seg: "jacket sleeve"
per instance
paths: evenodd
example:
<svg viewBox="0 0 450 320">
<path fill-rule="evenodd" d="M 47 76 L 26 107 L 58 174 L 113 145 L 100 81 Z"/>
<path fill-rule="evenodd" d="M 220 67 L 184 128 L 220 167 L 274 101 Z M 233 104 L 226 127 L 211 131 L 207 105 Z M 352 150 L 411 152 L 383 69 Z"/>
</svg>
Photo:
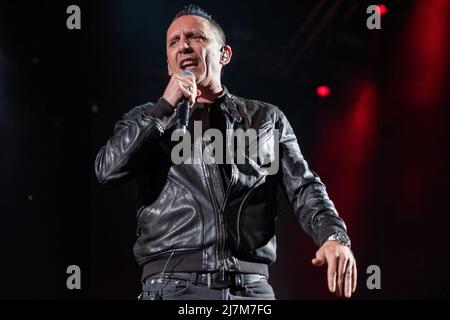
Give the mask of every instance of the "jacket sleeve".
<svg viewBox="0 0 450 320">
<path fill-rule="evenodd" d="M 161 98 L 156 104 L 148 103 L 134 108 L 123 116 L 123 118 L 115 124 L 114 130 L 114 134 L 100 150 L 96 156 L 95 165 L 95 171 L 98 181 L 103 184 L 112 185 L 116 185 L 121 184 L 131 179 L 140 169 L 142 165 L 143 155 L 150 150 L 142 150 L 149 146 L 149 141 L 155 140 L 161 137 L 170 121 L 176 114 L 171 106 Z"/>
<path fill-rule="evenodd" d="M 318 175 L 310 169 L 301 152 L 294 132 L 283 112 L 278 109 L 278 124 L 280 143 L 280 164 L 282 185 L 297 218 L 303 230 L 312 238 L 316 245 L 321 246 L 326 240 L 331 235 L 337 231 L 348 232 L 344 222 L 339 216 L 332 201 L 329 199 L 325 186 L 321 181 Z"/>
</svg>

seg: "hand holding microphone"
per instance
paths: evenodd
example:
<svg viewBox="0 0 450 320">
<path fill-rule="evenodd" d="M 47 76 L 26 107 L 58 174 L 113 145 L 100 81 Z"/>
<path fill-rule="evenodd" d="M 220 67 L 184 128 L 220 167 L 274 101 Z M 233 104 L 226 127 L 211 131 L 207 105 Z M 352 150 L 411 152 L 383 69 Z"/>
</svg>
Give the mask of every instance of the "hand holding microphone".
<svg viewBox="0 0 450 320">
<path fill-rule="evenodd" d="M 184 70 L 177 74 L 173 74 L 163 95 L 163 98 L 170 103 L 172 107 L 177 108 L 177 129 L 186 130 L 189 118 L 189 108 L 193 106 L 197 97 L 201 95 L 201 91 L 197 89 L 195 76 L 191 71 Z"/>
</svg>

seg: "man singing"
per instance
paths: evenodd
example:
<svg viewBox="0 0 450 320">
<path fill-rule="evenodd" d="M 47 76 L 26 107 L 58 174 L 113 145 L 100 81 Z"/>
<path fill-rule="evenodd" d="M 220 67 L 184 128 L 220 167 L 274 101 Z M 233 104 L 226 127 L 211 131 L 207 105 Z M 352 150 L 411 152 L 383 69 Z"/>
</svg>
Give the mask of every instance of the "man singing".
<svg viewBox="0 0 450 320">
<path fill-rule="evenodd" d="M 134 254 L 142 269 L 143 290 L 140 299 L 276 299 L 269 281 L 268 266 L 276 260 L 275 228 L 278 185 L 284 191 L 301 226 L 319 247 L 312 262 L 316 266 L 327 264 L 328 289 L 340 296 L 350 297 L 356 288 L 356 263 L 351 250 L 345 224 L 339 216 L 318 175 L 310 169 L 302 155 L 294 132 L 282 111 L 274 105 L 233 95 L 221 83 L 222 70 L 232 59 L 232 49 L 226 42 L 224 31 L 204 10 L 194 5 L 189 5 L 178 12 L 167 30 L 166 47 L 169 80 L 164 92 L 156 103 L 148 103 L 134 108 L 115 124 L 114 134 L 101 149 L 97 156 L 95 166 L 97 178 L 102 184 L 115 185 L 135 178 L 138 186 L 137 220 L 138 226 Z M 215 153 L 225 155 L 212 160 L 174 162 L 172 151 L 179 141 L 173 137 L 181 117 L 177 113 L 184 105 L 189 105 L 189 117 L 185 136 L 192 137 L 190 147 L 204 153 L 212 143 L 217 143 Z M 252 132 L 258 133 L 241 144 L 234 144 L 233 132 Z M 205 139 L 212 128 L 221 134 L 223 139 Z M 195 137 L 196 127 L 200 123 L 200 140 Z M 257 157 L 250 157 L 255 146 L 258 150 Z"/>
</svg>

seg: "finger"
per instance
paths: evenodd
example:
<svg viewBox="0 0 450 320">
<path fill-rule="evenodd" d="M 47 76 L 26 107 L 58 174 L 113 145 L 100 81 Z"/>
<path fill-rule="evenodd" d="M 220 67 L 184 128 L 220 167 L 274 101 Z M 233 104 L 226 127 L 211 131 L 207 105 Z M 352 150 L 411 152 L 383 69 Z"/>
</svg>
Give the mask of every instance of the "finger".
<svg viewBox="0 0 450 320">
<path fill-rule="evenodd" d="M 189 107 L 191 107 L 193 106 L 195 102 L 195 98 L 193 93 L 185 88 L 182 84 L 179 84 L 179 87 L 180 89 L 183 93 L 186 98 L 188 98 L 189 102 Z"/>
<path fill-rule="evenodd" d="M 318 267 L 322 266 L 325 262 L 325 261 L 326 260 L 322 259 L 313 258 L 311 262 L 312 262 L 313 265 Z"/>
<path fill-rule="evenodd" d="M 185 98 L 189 98 L 192 94 L 192 92 L 188 90 L 188 86 L 187 85 L 182 83 L 178 83 L 178 86 L 179 88 L 182 92 Z"/>
<path fill-rule="evenodd" d="M 195 102 L 196 97 L 200 96 L 199 95 L 198 93 L 200 92 L 200 94 L 201 94 L 200 90 L 197 89 L 195 85 L 194 83 L 194 85 L 186 81 L 179 80 L 179 84 L 181 84 L 184 89 L 186 89 L 189 94 L 193 96 L 193 102 Z"/>
<path fill-rule="evenodd" d="M 345 297 L 350 298 L 351 296 L 352 288 L 353 268 L 353 264 L 350 259 L 345 270 L 344 281 L 344 287 Z"/>
<path fill-rule="evenodd" d="M 353 264 L 353 268 L 352 285 L 352 292 L 355 292 L 357 284 L 357 273 L 356 260 Z"/>
<path fill-rule="evenodd" d="M 337 266 L 338 258 L 337 252 L 336 254 L 330 254 L 326 256 L 328 267 L 327 271 L 328 287 L 330 291 L 334 293 L 336 290 L 336 278 L 337 274 L 336 270 Z"/>
<path fill-rule="evenodd" d="M 195 87 L 195 83 L 194 79 L 190 76 L 186 76 L 176 75 L 180 82 L 181 81 L 187 84 L 193 88 Z"/>
<path fill-rule="evenodd" d="M 338 288 L 339 296 L 343 296 L 344 294 L 344 280 L 346 267 L 349 259 L 343 255 L 340 255 L 339 259 L 338 276 Z"/>
<path fill-rule="evenodd" d="M 315 258 L 312 259 L 312 264 L 316 266 L 322 266 L 324 264 L 326 260 L 325 259 L 324 250 L 322 249 L 320 249 L 316 251 L 316 255 Z"/>
<path fill-rule="evenodd" d="M 183 78 L 177 77 L 177 81 L 178 83 L 183 85 L 186 88 L 190 87 L 192 88 L 195 86 L 192 83 Z"/>
</svg>

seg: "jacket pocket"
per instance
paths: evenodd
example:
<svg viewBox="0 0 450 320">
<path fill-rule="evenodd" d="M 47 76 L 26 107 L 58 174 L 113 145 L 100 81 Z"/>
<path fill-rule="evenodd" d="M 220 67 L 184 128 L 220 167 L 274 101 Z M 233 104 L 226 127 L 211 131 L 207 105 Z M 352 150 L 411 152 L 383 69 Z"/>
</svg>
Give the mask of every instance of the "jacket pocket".
<svg viewBox="0 0 450 320">
<path fill-rule="evenodd" d="M 255 137 L 249 141 L 247 148 L 251 151 L 253 149 L 262 145 L 269 139 L 273 136 L 274 132 L 273 130 L 273 126 L 271 122 L 268 122 L 264 124 L 256 131 L 256 137 Z"/>
<path fill-rule="evenodd" d="M 261 177 L 257 184 L 249 190 L 242 200 L 236 219 L 236 247 L 239 253 L 247 257 L 255 256 L 257 251 L 264 251 L 264 256 L 271 256 L 270 242 L 275 235 L 276 211 L 274 206 L 276 194 L 276 185 L 269 181 L 264 182 L 263 177 Z"/>
<path fill-rule="evenodd" d="M 165 300 L 176 300 L 184 294 L 188 294 L 190 290 L 190 282 L 185 280 L 173 279 L 162 277 L 152 277 L 147 279 L 143 286 L 143 291 L 141 295 L 142 300 L 156 300 L 160 299 Z"/>
<path fill-rule="evenodd" d="M 135 245 L 135 253 L 137 258 L 151 256 L 161 254 L 170 251 L 180 251 L 198 249 L 203 249 L 204 235 L 203 216 L 200 207 L 193 195 L 182 186 L 169 178 L 157 200 L 142 211 L 138 223 L 140 234 Z"/>
<path fill-rule="evenodd" d="M 265 175 L 268 174 L 266 168 L 271 165 L 272 162 L 276 161 L 276 155 L 277 153 L 275 149 L 279 146 L 276 142 L 277 135 L 275 135 L 275 131 L 271 122 L 267 122 L 261 126 L 258 130 L 256 135 L 252 136 L 249 141 L 245 148 L 244 153 L 248 164 L 252 167 L 254 171 L 261 175 Z"/>
<path fill-rule="evenodd" d="M 153 204 L 149 206 L 142 206 L 138 211 L 136 221 L 137 219 L 137 225 L 136 236 L 139 237 L 141 233 L 141 221 L 144 216 L 148 213 L 151 208 L 151 207 Z M 156 204 L 165 193 L 169 184 L 170 183 L 166 183 L 163 188 L 158 197 L 155 201 Z"/>
</svg>

